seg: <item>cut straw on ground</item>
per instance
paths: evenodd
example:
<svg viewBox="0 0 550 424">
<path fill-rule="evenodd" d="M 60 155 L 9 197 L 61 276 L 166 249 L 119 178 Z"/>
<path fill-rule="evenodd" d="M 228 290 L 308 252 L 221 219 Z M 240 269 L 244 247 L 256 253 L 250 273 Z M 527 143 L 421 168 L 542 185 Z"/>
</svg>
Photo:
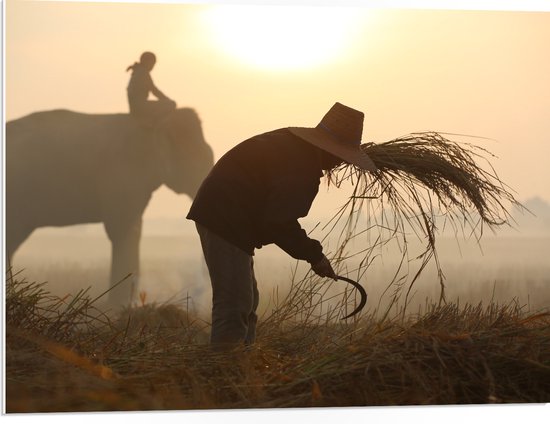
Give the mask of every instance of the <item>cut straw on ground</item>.
<svg viewBox="0 0 550 424">
<path fill-rule="evenodd" d="M 57 299 L 42 288 L 38 294 L 36 284 L 8 279 L 6 368 L 7 412 L 109 411 L 346 406 L 466 404 L 550 402 L 550 312 L 527 313 L 515 302 L 503 305 L 434 305 L 422 315 L 381 319 L 366 315 L 352 323 L 333 323 L 310 314 L 293 317 L 276 312 L 260 321 L 258 341 L 253 347 L 226 352 L 212 351 L 208 344 L 208 325 L 175 305 L 141 305 L 111 319 L 97 319 L 90 312 L 90 305 L 82 298 L 77 314 L 64 307 L 68 300 Z M 53 331 L 58 326 L 66 328 L 71 321 L 70 331 Z"/>
</svg>

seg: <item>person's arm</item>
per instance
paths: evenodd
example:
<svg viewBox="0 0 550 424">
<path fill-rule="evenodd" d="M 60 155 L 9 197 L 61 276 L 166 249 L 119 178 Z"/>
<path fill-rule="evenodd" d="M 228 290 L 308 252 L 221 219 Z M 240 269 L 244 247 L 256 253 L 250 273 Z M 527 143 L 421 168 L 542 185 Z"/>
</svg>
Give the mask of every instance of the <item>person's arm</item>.
<svg viewBox="0 0 550 424">
<path fill-rule="evenodd" d="M 312 266 L 317 265 L 317 270 L 327 276 L 332 276 L 333 272 L 325 256 L 321 244 L 316 240 L 309 238 L 298 222 L 298 218 L 307 216 L 312 203 L 318 192 L 319 182 L 319 176 L 295 176 L 290 173 L 278 176 L 268 189 L 265 209 L 262 221 L 262 237 L 266 243 L 274 243 L 294 258 L 308 261 Z"/>
<path fill-rule="evenodd" d="M 309 238 L 306 233 L 301 227 L 297 220 L 282 221 L 273 220 L 265 222 L 264 233 L 264 237 L 266 241 L 274 243 L 291 256 L 296 259 L 308 261 L 312 265 L 322 260 L 324 256 L 321 244 L 316 240 Z"/>
<path fill-rule="evenodd" d="M 148 72 L 147 77 L 147 83 L 149 87 L 149 91 L 156 97 L 160 100 L 170 100 L 167 96 L 158 89 L 155 85 L 150 74 Z"/>
<path fill-rule="evenodd" d="M 151 89 L 152 94 L 160 100 L 171 100 L 163 93 L 153 84 L 152 88 Z"/>
</svg>

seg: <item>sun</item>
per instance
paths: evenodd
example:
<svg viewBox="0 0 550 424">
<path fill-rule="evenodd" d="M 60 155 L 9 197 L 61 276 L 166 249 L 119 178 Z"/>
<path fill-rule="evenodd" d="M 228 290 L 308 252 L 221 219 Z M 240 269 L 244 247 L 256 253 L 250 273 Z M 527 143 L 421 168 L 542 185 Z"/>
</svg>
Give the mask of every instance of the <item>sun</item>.
<svg viewBox="0 0 550 424">
<path fill-rule="evenodd" d="M 281 70 L 310 68 L 329 62 L 345 52 L 347 45 L 353 42 L 353 37 L 359 27 L 360 17 L 359 9 L 351 7 L 290 6 L 246 5 L 225 5 L 209 7 L 204 14 L 205 22 L 216 44 L 226 53 L 248 65 L 271 70 Z"/>
</svg>

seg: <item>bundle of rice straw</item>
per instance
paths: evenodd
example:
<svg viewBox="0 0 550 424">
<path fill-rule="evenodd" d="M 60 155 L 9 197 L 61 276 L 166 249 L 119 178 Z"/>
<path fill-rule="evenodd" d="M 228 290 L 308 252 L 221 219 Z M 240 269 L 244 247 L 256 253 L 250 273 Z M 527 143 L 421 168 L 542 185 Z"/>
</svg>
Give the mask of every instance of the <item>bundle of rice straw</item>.
<svg viewBox="0 0 550 424">
<path fill-rule="evenodd" d="M 438 230 L 436 224 L 450 225 L 455 231 L 468 229 L 479 239 L 482 235 L 484 223 L 491 229 L 511 222 L 510 206 L 524 209 L 501 180 L 485 156 L 495 157 L 486 150 L 468 143 L 459 143 L 445 138 L 440 132 L 422 132 L 410 134 L 384 143 L 367 143 L 362 147 L 379 169 L 374 172 L 364 171 L 352 165 L 344 164 L 329 173 L 329 182 L 339 186 L 347 180 L 354 186 L 352 195 L 325 227 L 330 226 L 329 233 L 336 228 L 339 221 L 346 220 L 346 225 L 340 236 L 338 251 L 333 259 L 337 263 L 343 259 L 348 241 L 364 232 L 356 226 L 366 200 L 369 228 L 391 228 L 391 238 L 401 237 L 403 247 L 407 244 L 406 233 L 412 230 L 420 240 L 427 240 L 426 249 L 418 258 L 422 259 L 422 264 L 410 284 L 408 292 L 430 259 L 435 257 L 441 285 L 441 300 L 444 300 L 444 278 L 437 256 L 435 244 L 435 236 Z M 479 164 L 480 159 L 488 164 L 488 171 Z M 369 263 L 369 258 L 365 257 L 362 263 Z M 367 248 L 368 256 L 373 252 Z"/>
<path fill-rule="evenodd" d="M 493 174 L 486 172 L 475 162 L 476 150 L 494 156 L 485 150 L 471 145 L 462 146 L 441 136 L 439 133 L 416 133 L 381 144 L 370 144 L 364 149 L 369 155 L 382 173 L 383 178 L 398 177 L 408 181 L 421 184 L 432 191 L 444 205 L 451 205 L 465 212 L 468 208 L 468 203 L 474 206 L 485 224 L 500 225 L 507 222 L 508 212 L 503 206 L 502 200 L 509 200 L 516 203 L 512 196 L 505 188 L 493 169 Z"/>
</svg>

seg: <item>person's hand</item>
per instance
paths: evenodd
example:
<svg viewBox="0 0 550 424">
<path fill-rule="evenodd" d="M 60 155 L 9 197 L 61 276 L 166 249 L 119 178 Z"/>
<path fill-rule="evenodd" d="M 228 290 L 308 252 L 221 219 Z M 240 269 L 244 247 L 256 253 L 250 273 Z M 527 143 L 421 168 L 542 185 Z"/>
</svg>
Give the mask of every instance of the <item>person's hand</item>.
<svg viewBox="0 0 550 424">
<path fill-rule="evenodd" d="M 315 273 L 321 277 L 328 277 L 333 279 L 336 280 L 336 275 L 329 261 L 326 257 L 325 255 L 321 260 L 316 263 L 312 265 L 312 269 Z"/>
</svg>

